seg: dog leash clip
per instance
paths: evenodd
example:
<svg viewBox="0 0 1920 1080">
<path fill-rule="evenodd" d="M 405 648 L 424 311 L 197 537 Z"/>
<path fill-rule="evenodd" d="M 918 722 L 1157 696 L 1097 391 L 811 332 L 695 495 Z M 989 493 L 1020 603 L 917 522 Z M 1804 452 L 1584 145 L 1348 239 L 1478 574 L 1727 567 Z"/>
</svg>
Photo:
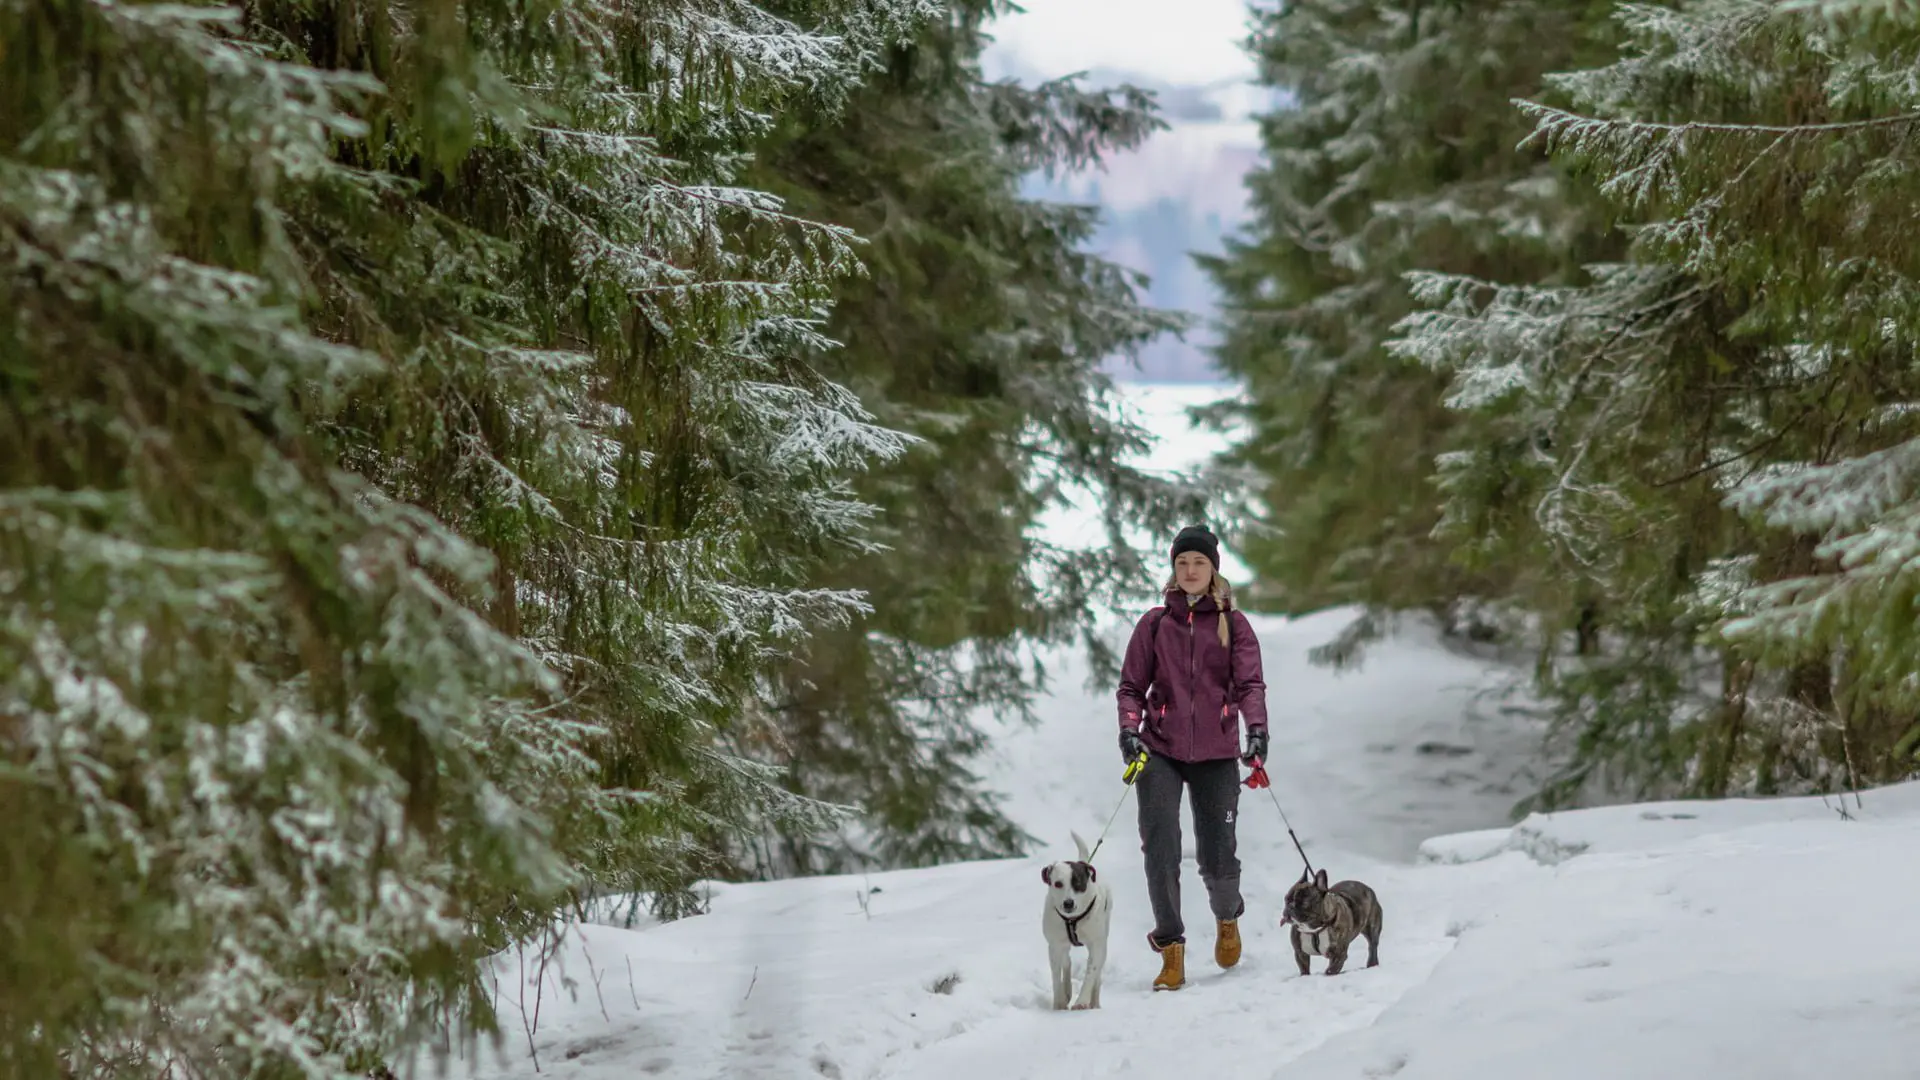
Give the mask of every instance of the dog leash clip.
<svg viewBox="0 0 1920 1080">
<path fill-rule="evenodd" d="M 1252 772 L 1245 781 L 1245 786 L 1250 789 L 1271 788 L 1271 782 L 1264 768 L 1263 762 L 1258 758 L 1253 758 L 1252 763 Z"/>
<path fill-rule="evenodd" d="M 1133 784 L 1139 774 L 1148 762 L 1148 754 L 1143 750 L 1136 758 L 1127 765 L 1122 777 L 1123 783 L 1129 786 Z"/>
</svg>

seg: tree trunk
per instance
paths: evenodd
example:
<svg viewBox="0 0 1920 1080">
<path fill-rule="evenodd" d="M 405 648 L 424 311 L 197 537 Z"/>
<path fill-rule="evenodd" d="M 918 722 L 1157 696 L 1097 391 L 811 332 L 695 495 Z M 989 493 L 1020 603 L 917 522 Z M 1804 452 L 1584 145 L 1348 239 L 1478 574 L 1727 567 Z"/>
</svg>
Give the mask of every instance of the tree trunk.
<svg viewBox="0 0 1920 1080">
<path fill-rule="evenodd" d="M 1700 793 L 1707 798 L 1724 798 L 1727 794 L 1748 712 L 1748 691 L 1752 681 L 1755 664 L 1750 660 L 1734 662 L 1729 661 L 1724 666 L 1720 732 L 1718 742 L 1718 755 L 1706 762 L 1700 785 Z"/>
<path fill-rule="evenodd" d="M 1599 605 L 1593 600 L 1589 599 L 1582 602 L 1579 611 L 1576 627 L 1576 653 L 1580 656 L 1598 655 L 1600 643 Z"/>
<path fill-rule="evenodd" d="M 489 614 L 495 628 L 518 639 L 521 635 L 521 621 L 517 601 L 517 578 L 506 558 L 496 553 L 496 565 L 491 579 L 495 591 Z"/>
</svg>

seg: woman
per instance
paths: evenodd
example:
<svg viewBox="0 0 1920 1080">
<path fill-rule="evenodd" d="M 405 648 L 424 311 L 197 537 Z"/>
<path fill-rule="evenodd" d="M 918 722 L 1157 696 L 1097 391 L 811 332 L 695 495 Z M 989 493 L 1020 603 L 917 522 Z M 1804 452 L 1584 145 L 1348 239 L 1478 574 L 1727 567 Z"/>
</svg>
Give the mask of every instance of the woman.
<svg viewBox="0 0 1920 1080">
<path fill-rule="evenodd" d="M 1233 607 L 1230 586 L 1218 573 L 1218 539 L 1206 528 L 1192 525 L 1179 533 L 1172 545 L 1173 576 L 1165 588 L 1166 605 L 1149 611 L 1137 624 L 1124 656 L 1118 693 L 1121 750 L 1129 763 L 1145 751 L 1149 760 L 1135 781 L 1139 822 L 1150 903 L 1156 923 L 1148 944 L 1163 957 L 1163 969 L 1153 982 L 1155 990 L 1177 990 L 1184 985 L 1184 928 L 1180 907 L 1181 850 L 1180 795 L 1185 788 L 1194 822 L 1199 870 L 1217 926 L 1215 959 L 1223 969 L 1235 965 L 1242 951 L 1236 923 L 1244 911 L 1234 830 L 1240 778 L 1239 720 L 1244 719 L 1249 740 L 1244 760 L 1264 759 L 1269 744 L 1260 648 L 1248 619 Z"/>
</svg>

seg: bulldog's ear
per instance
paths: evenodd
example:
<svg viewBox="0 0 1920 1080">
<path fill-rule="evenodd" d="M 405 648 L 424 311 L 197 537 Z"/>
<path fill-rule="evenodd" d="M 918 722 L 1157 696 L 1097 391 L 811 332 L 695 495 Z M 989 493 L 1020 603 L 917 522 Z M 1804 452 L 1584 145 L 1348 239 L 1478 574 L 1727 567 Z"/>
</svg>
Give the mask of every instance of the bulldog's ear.
<svg viewBox="0 0 1920 1080">
<path fill-rule="evenodd" d="M 1315 883 L 1317 887 L 1323 890 L 1328 889 L 1328 876 L 1325 869 L 1321 869 L 1315 873 Z"/>
<path fill-rule="evenodd" d="M 1296 884 L 1304 884 L 1308 882 L 1311 872 L 1312 871 L 1303 868 L 1303 874 Z"/>
<path fill-rule="evenodd" d="M 1042 881 L 1048 885 L 1052 885 L 1051 872 L 1051 865 L 1042 868 L 1040 874 Z"/>
</svg>

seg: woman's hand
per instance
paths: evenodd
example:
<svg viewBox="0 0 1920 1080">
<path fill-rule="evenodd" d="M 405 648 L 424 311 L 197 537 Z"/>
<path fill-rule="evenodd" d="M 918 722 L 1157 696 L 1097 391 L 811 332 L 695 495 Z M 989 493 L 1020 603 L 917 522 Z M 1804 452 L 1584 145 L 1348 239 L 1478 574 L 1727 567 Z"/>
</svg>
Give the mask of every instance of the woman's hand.
<svg viewBox="0 0 1920 1080">
<path fill-rule="evenodd" d="M 1123 727 L 1120 732 L 1119 743 L 1123 756 L 1123 761 L 1130 764 L 1146 751 L 1137 731 Z"/>
<path fill-rule="evenodd" d="M 1268 732 L 1264 727 L 1248 729 L 1247 751 L 1242 758 L 1242 762 L 1251 766 L 1258 762 L 1263 763 L 1266 759 L 1269 746 Z"/>
</svg>

